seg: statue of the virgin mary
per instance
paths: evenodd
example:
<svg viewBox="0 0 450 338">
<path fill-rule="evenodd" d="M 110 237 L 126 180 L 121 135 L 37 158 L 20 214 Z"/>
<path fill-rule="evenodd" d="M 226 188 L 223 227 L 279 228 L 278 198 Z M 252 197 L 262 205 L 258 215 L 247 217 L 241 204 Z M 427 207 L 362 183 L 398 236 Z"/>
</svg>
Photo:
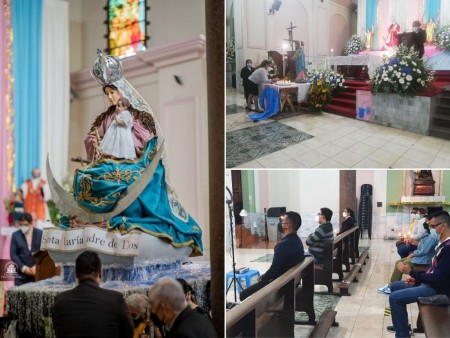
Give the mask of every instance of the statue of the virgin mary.
<svg viewBox="0 0 450 338">
<path fill-rule="evenodd" d="M 87 154 L 92 163 L 85 167 L 76 170 L 74 180 L 72 193 L 65 192 L 53 178 L 49 164 L 47 163 L 49 182 L 55 201 L 65 216 L 61 217 L 61 228 L 65 229 L 94 225 L 125 234 L 135 229 L 166 242 L 174 248 L 185 248 L 192 255 L 202 255 L 201 229 L 195 221 L 184 209 L 178 199 L 169 178 L 163 145 L 164 137 L 158 122 L 149 106 L 131 84 L 123 77 L 120 62 L 113 56 L 103 56 L 100 51 L 91 73 L 101 86 L 109 102 L 109 107 L 96 118 L 85 140 Z M 106 132 L 117 116 L 116 108 L 119 98 L 127 98 L 131 104 L 128 108 L 132 116 L 133 125 L 132 130 L 136 154 L 136 160 L 115 159 L 99 152 L 99 145 Z"/>
</svg>

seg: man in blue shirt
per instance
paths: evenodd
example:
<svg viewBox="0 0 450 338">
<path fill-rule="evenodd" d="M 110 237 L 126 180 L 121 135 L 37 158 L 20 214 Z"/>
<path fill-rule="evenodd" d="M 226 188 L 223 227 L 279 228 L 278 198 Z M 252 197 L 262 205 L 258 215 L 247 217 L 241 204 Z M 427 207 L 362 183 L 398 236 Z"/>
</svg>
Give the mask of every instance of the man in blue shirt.
<svg viewBox="0 0 450 338">
<path fill-rule="evenodd" d="M 272 263 L 269 269 L 259 279 L 257 283 L 240 292 L 240 300 L 242 301 L 268 284 L 283 274 L 291 268 L 304 260 L 304 250 L 303 245 L 297 233 L 297 232 L 301 225 L 301 217 L 298 213 L 290 211 L 283 218 L 282 216 L 280 222 L 278 225 L 278 229 L 284 236 L 274 249 L 274 255 Z"/>
<path fill-rule="evenodd" d="M 405 281 L 400 281 L 396 282 L 391 285 L 391 293 L 389 297 L 389 301 L 391 308 L 391 314 L 393 325 L 387 327 L 388 331 L 395 332 L 395 337 L 409 337 L 408 316 L 406 305 L 412 303 L 417 302 L 419 297 L 429 297 L 438 294 L 444 294 L 450 297 L 450 216 L 448 212 L 444 211 L 440 211 L 432 214 L 429 223 L 429 227 L 436 230 L 436 233 L 439 237 L 439 244 L 436 248 L 431 266 L 427 272 L 417 271 L 413 269 L 408 265 L 401 262 L 397 263 L 397 269 L 403 273 L 411 275 Z"/>
</svg>

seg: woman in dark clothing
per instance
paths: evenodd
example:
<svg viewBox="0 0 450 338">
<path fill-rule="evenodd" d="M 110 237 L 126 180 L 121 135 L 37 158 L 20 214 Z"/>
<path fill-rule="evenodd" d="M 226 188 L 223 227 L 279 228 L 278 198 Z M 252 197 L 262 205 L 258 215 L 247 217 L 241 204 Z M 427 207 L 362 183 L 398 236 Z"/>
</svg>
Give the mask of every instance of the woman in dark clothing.
<svg viewBox="0 0 450 338">
<path fill-rule="evenodd" d="M 195 299 L 195 294 L 192 287 L 183 279 L 179 278 L 175 279 L 182 285 L 184 292 L 186 296 L 186 300 L 189 306 L 192 310 L 204 315 L 211 319 L 209 312 L 198 305 Z"/>
<path fill-rule="evenodd" d="M 355 216 L 354 211 L 350 208 L 345 208 L 343 212 L 344 221 L 342 222 L 340 230 L 338 234 L 340 234 L 350 229 L 355 226 Z"/>
</svg>

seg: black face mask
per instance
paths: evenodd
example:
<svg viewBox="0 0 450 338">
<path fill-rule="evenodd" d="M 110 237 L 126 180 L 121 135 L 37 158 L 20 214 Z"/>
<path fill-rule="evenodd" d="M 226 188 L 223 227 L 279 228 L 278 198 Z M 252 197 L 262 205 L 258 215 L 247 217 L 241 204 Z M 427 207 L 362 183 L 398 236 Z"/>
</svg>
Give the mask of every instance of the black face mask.
<svg viewBox="0 0 450 338">
<path fill-rule="evenodd" d="M 153 323 L 154 325 L 160 329 L 160 332 L 162 332 L 162 328 L 165 324 L 155 315 L 157 314 L 151 313 L 150 315 L 150 319 Z"/>
</svg>

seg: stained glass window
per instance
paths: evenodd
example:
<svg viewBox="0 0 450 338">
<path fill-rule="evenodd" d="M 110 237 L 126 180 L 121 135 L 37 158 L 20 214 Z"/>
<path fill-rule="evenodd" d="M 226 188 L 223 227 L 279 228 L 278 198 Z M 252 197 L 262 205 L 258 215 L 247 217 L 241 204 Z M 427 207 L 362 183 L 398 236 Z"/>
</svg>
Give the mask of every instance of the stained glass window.
<svg viewBox="0 0 450 338">
<path fill-rule="evenodd" d="M 106 8 L 108 17 L 107 23 L 108 25 L 108 47 L 107 52 L 111 55 L 117 56 L 132 55 L 139 51 L 145 50 L 147 46 L 147 27 L 148 23 L 147 18 L 147 10 L 149 9 L 146 5 L 147 0 L 109 0 Z"/>
</svg>

